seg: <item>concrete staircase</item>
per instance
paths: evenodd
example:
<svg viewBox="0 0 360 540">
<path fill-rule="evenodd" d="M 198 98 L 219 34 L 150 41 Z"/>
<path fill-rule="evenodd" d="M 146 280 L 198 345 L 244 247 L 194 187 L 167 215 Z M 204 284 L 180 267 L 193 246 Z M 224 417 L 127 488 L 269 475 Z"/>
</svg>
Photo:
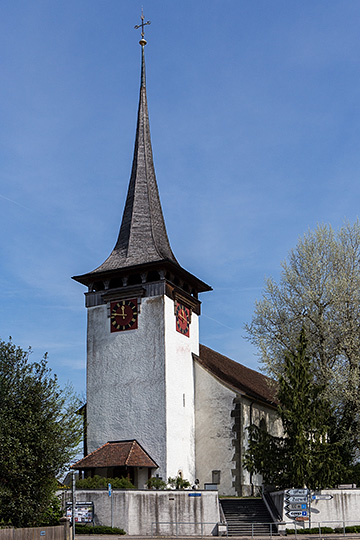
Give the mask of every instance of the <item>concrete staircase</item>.
<svg viewBox="0 0 360 540">
<path fill-rule="evenodd" d="M 220 501 L 228 526 L 228 536 L 268 536 L 270 533 L 277 534 L 277 529 L 275 525 L 272 525 L 272 531 L 270 529 L 270 524 L 273 520 L 269 513 L 265 504 L 262 499 L 238 498 L 221 498 Z"/>
</svg>

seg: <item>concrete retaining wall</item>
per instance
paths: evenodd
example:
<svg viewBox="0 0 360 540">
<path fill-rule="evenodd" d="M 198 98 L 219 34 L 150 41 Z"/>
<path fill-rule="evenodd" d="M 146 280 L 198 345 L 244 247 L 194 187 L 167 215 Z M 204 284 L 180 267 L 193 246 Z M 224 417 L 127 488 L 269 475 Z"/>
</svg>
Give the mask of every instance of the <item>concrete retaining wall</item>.
<svg viewBox="0 0 360 540">
<path fill-rule="evenodd" d="M 310 493 L 314 495 L 332 496 L 330 500 L 316 500 L 311 499 L 311 526 L 316 528 L 320 522 L 323 526 L 327 526 L 333 528 L 345 525 L 360 525 L 360 489 L 331 489 L 312 492 Z M 270 493 L 274 503 L 283 519 L 286 524 L 286 528 L 294 528 L 294 521 L 286 516 L 284 491 Z M 297 521 L 297 527 L 309 528 L 309 521 L 302 523 Z"/>
<path fill-rule="evenodd" d="M 128 535 L 202 535 L 209 535 L 216 534 L 218 523 L 220 519 L 220 512 L 217 491 L 185 491 L 117 490 L 113 490 L 110 498 L 105 490 L 76 490 L 76 502 L 94 502 L 94 524 L 111 526 L 124 529 Z M 70 492 L 66 492 L 66 499 L 71 500 Z"/>
</svg>

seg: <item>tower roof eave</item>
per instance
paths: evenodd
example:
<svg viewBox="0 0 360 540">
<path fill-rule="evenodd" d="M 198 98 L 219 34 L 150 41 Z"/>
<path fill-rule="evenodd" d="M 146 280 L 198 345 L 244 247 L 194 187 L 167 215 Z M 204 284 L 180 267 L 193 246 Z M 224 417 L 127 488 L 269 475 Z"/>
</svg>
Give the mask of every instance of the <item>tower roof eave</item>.
<svg viewBox="0 0 360 540">
<path fill-rule="evenodd" d="M 213 288 L 183 268 L 177 263 L 169 259 L 161 259 L 159 260 L 125 267 L 101 270 L 102 266 L 91 272 L 85 274 L 71 277 L 74 280 L 84 285 L 89 286 L 95 282 L 105 280 L 109 280 L 115 277 L 120 277 L 123 275 L 149 271 L 153 269 L 157 270 L 161 269 L 168 270 L 193 286 L 199 293 L 211 291 Z"/>
</svg>

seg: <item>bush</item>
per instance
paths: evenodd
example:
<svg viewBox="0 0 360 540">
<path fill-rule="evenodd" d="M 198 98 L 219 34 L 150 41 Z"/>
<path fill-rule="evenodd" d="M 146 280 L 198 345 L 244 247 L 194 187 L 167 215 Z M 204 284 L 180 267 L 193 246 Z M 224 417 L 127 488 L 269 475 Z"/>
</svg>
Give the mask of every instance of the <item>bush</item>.
<svg viewBox="0 0 360 540">
<path fill-rule="evenodd" d="M 81 524 L 75 524 L 75 533 L 78 534 L 87 534 L 91 535 L 106 534 L 111 535 L 109 534 L 125 535 L 126 533 L 123 529 L 117 528 L 113 528 L 109 526 L 92 526 Z"/>
<path fill-rule="evenodd" d="M 112 488 L 123 489 L 133 489 L 136 487 L 126 478 L 108 478 L 95 475 L 94 477 L 90 477 L 83 479 L 78 479 L 76 482 L 76 489 L 97 489 L 108 488 L 108 484 L 111 484 Z"/>
<path fill-rule="evenodd" d="M 315 527 L 313 528 L 296 528 L 296 534 L 319 534 L 319 527 Z M 336 532 L 332 528 L 328 527 L 321 527 L 321 529 L 320 530 L 322 534 L 328 534 Z M 295 534 L 295 529 L 286 529 L 286 534 L 292 535 Z"/>
<path fill-rule="evenodd" d="M 345 527 L 345 532 L 348 533 L 360 533 L 360 525 L 356 525 L 354 526 L 349 526 Z M 341 532 L 343 532 L 343 530 L 341 527 Z"/>
<path fill-rule="evenodd" d="M 191 487 L 191 485 L 189 481 L 185 479 L 181 478 L 183 477 L 179 475 L 174 478 L 169 477 L 168 479 L 168 483 L 172 488 L 179 489 L 185 489 Z"/>
<path fill-rule="evenodd" d="M 151 477 L 147 482 L 146 484 L 149 490 L 150 489 L 162 490 L 166 489 L 166 482 L 164 482 L 161 478 L 157 477 Z"/>
</svg>

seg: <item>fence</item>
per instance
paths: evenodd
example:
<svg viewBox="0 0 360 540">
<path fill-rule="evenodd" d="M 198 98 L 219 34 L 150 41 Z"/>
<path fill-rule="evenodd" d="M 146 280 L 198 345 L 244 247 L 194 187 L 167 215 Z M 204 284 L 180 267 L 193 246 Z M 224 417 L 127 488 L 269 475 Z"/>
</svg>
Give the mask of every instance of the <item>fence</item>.
<svg viewBox="0 0 360 540">
<path fill-rule="evenodd" d="M 18 529 L 10 528 L 0 529 L 0 540 L 70 540 L 70 532 L 69 523 L 66 521 L 63 525 L 51 527 L 20 528 Z"/>
<path fill-rule="evenodd" d="M 210 536 L 216 534 L 219 523 L 215 522 L 202 522 L 180 521 L 163 521 L 151 522 L 151 536 L 183 536 Z M 163 524 L 165 530 L 161 530 Z M 226 534 L 227 532 L 227 526 L 226 528 Z"/>
<path fill-rule="evenodd" d="M 337 535 L 342 533 L 344 537 L 349 531 L 346 531 L 347 528 L 354 526 L 358 527 L 360 533 L 360 525 L 359 521 L 345 521 L 339 522 L 339 520 L 327 521 L 316 521 L 312 519 L 311 522 L 311 529 L 318 529 L 319 533 L 319 537 L 323 537 L 325 528 L 330 528 L 334 530 L 337 534 Z M 306 531 L 308 527 L 304 526 L 300 527 L 298 526 L 295 520 L 293 527 L 292 524 L 286 523 L 286 529 L 295 529 L 295 535 L 298 536 L 298 531 Z M 305 532 L 301 532 L 302 536 Z M 312 536 L 317 537 L 315 534 Z M 338 524 L 341 523 L 341 525 Z"/>
</svg>

